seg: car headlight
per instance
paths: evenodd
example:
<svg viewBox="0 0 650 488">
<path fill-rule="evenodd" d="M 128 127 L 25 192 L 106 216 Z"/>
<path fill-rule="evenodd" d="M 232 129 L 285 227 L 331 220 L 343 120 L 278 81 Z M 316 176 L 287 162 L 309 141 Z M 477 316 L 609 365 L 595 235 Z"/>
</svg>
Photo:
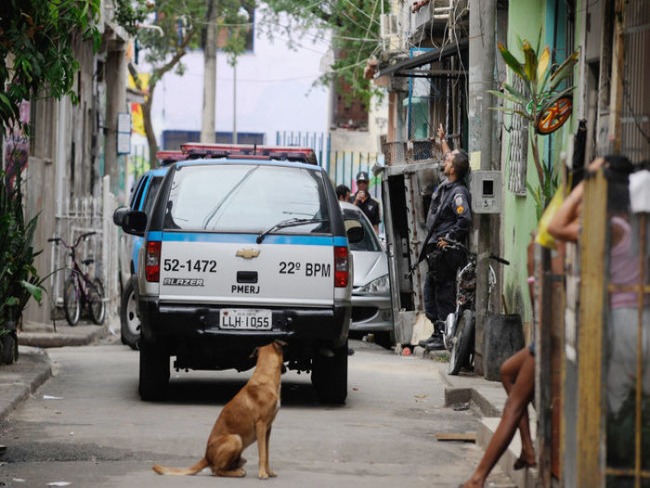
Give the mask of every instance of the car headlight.
<svg viewBox="0 0 650 488">
<path fill-rule="evenodd" d="M 359 287 L 359 292 L 366 293 L 381 294 L 390 293 L 390 287 L 389 276 L 390 275 L 386 274 L 372 281 L 360 288 Z"/>
</svg>

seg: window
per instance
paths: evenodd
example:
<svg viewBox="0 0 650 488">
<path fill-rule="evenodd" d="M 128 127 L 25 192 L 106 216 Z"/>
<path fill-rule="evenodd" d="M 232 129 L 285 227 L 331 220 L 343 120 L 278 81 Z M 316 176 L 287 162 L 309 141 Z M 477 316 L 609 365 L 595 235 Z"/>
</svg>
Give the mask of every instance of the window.
<svg viewBox="0 0 650 488">
<path fill-rule="evenodd" d="M 167 228 L 178 228 L 186 230 L 203 230 L 223 232 L 261 232 L 289 219 L 327 219 L 326 202 L 322 179 L 319 172 L 283 166 L 243 164 L 226 164 L 217 165 L 185 166 L 175 173 L 168 204 Z M 308 224 L 283 228 L 281 233 L 315 233 L 329 231 L 329 223 L 316 222 Z"/>
</svg>

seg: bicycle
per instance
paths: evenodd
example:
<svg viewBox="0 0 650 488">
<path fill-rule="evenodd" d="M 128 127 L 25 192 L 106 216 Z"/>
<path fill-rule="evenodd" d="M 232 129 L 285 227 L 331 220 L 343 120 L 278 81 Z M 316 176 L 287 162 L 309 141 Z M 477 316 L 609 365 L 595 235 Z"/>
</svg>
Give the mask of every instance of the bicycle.
<svg viewBox="0 0 650 488">
<path fill-rule="evenodd" d="M 71 260 L 71 273 L 65 280 L 63 300 L 63 306 L 66 319 L 71 326 L 75 326 L 79 321 L 82 311 L 87 307 L 90 313 L 91 320 L 97 325 L 101 325 L 105 318 L 105 293 L 102 281 L 98 278 L 91 279 L 88 273 L 83 272 L 76 256 L 76 249 L 81 241 L 97 233 L 93 231 L 81 234 L 71 246 L 62 237 L 49 238 L 47 242 L 54 242 L 57 246 L 60 242 L 69 252 Z M 95 262 L 94 258 L 87 258 L 80 263 L 86 267 Z"/>
<path fill-rule="evenodd" d="M 538 134 L 545 135 L 551 134 L 560 128 L 568 119 L 572 113 L 572 97 L 570 93 L 572 89 L 568 89 L 558 94 L 551 92 L 545 92 L 541 94 L 541 98 L 535 108 L 535 101 L 531 100 L 526 107 L 526 112 L 533 116 L 533 109 L 536 108 L 535 126 L 535 130 Z"/>
<path fill-rule="evenodd" d="M 459 242 L 447 239 L 450 248 L 461 250 L 466 254 L 468 263 L 458 270 L 456 278 L 456 311 L 446 316 L 443 340 L 445 347 L 450 353 L 448 371 L 449 375 L 458 375 L 462 368 L 471 368 L 473 361 L 473 355 L 475 320 L 474 314 L 476 293 L 476 274 L 477 254 L 469 250 L 466 246 Z M 496 273 L 490 263 L 488 270 L 488 297 L 496 283 Z M 506 260 L 493 254 L 488 258 L 506 265 L 511 264 Z"/>
</svg>

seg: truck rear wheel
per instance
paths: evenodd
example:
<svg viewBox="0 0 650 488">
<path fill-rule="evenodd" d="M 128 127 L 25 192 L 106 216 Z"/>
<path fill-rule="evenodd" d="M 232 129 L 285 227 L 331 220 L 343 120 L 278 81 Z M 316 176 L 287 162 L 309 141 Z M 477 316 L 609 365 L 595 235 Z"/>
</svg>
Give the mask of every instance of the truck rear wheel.
<svg viewBox="0 0 650 488">
<path fill-rule="evenodd" d="M 326 404 L 340 405 L 344 404 L 347 396 L 348 364 L 348 344 L 347 341 L 343 347 L 332 349 L 333 356 L 329 357 L 322 354 L 317 351 L 312 359 L 312 383 L 316 390 L 320 402 Z"/>
</svg>

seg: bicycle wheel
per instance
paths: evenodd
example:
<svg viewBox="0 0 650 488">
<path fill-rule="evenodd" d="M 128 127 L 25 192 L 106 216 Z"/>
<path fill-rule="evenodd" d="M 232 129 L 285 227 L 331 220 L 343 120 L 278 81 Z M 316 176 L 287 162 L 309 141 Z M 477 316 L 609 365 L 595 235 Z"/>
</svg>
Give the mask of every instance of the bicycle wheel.
<svg viewBox="0 0 650 488">
<path fill-rule="evenodd" d="M 95 278 L 88 288 L 88 296 L 91 319 L 95 324 L 100 325 L 103 323 L 105 316 L 105 303 L 104 298 L 105 296 L 103 284 L 99 278 Z"/>
<path fill-rule="evenodd" d="M 448 372 L 451 375 L 457 375 L 463 367 L 468 366 L 471 353 L 475 323 L 474 317 L 471 310 L 465 310 L 460 317 L 452 343 Z"/>
<path fill-rule="evenodd" d="M 540 134 L 547 135 L 552 133 L 559 129 L 568 119 L 572 112 L 572 98 L 567 96 L 560 98 L 549 104 L 544 106 L 536 121 L 536 132 Z"/>
<path fill-rule="evenodd" d="M 66 319 L 70 326 L 74 326 L 78 323 L 80 316 L 81 309 L 80 304 L 80 291 L 76 277 L 71 275 L 65 282 L 64 289 L 63 306 Z"/>
</svg>

